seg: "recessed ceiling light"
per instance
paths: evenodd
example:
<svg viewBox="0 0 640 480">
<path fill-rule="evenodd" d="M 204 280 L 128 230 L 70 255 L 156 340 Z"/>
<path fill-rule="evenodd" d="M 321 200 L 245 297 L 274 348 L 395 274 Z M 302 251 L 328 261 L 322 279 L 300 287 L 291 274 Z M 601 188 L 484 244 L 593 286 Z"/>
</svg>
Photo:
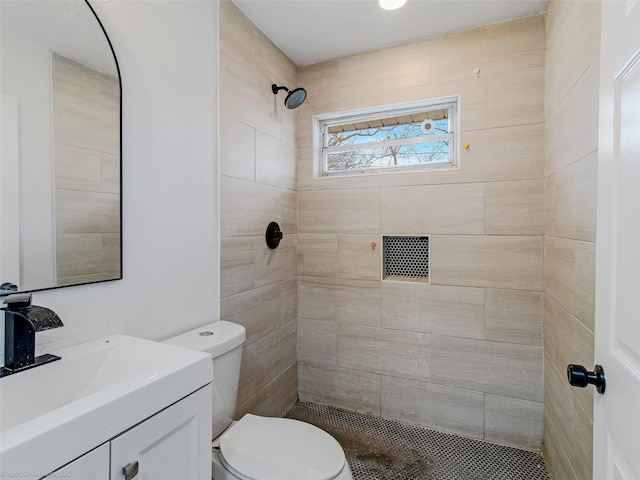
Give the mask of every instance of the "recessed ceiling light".
<svg viewBox="0 0 640 480">
<path fill-rule="evenodd" d="M 393 10 L 399 8 L 405 4 L 407 0 L 379 0 L 379 4 L 381 8 L 388 10 Z"/>
</svg>

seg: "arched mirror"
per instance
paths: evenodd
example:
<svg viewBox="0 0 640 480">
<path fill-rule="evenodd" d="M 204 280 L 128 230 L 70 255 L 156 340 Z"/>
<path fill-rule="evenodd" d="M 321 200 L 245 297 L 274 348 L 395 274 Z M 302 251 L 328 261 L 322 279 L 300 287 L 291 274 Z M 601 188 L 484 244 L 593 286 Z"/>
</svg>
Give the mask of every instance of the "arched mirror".
<svg viewBox="0 0 640 480">
<path fill-rule="evenodd" d="M 122 278 L 121 199 L 121 82 L 116 58 L 102 25 L 86 0 L 1 0 L 0 5 L 1 37 L 1 79 L 0 236 L 0 295 L 21 291 L 32 291 Z"/>
</svg>

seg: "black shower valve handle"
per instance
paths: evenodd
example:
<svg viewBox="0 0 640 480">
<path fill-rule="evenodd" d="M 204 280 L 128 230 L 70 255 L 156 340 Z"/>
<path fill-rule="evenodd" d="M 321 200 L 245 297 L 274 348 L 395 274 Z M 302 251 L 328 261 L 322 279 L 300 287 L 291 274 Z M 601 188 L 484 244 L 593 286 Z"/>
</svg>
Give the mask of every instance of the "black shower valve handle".
<svg viewBox="0 0 640 480">
<path fill-rule="evenodd" d="M 265 235 L 267 246 L 271 249 L 277 248 L 279 244 L 283 237 L 283 233 L 280 229 L 279 225 L 275 222 L 271 222 L 268 226 Z"/>
</svg>

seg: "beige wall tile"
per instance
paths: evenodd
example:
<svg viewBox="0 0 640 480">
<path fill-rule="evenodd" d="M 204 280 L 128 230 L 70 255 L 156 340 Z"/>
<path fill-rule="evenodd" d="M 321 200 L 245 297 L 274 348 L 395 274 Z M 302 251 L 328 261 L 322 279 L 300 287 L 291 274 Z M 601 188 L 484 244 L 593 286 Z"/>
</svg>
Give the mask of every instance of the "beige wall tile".
<svg viewBox="0 0 640 480">
<path fill-rule="evenodd" d="M 114 96 L 111 90 L 118 89 L 118 82 L 92 69 L 55 53 L 52 64 L 52 118 L 53 138 L 54 144 L 62 144 L 105 153 L 120 155 L 120 113 L 119 96 Z M 106 82 L 112 82 L 112 86 L 104 89 Z"/>
<path fill-rule="evenodd" d="M 256 181 L 263 183 L 293 190 L 296 190 L 296 152 L 295 143 L 287 143 L 263 133 L 257 131 L 256 138 Z"/>
<path fill-rule="evenodd" d="M 547 48 L 545 92 L 547 112 L 551 112 L 574 86 L 578 79 L 599 54 L 600 46 L 600 4 L 594 1 L 582 2 L 574 2 L 554 1 L 549 4 L 546 16 L 546 44 Z"/>
<path fill-rule="evenodd" d="M 595 243 L 596 167 L 598 134 L 600 13 L 600 2 L 573 2 L 551 1 L 546 14 L 547 53 L 545 78 L 546 148 L 545 171 L 545 258 L 544 340 L 545 356 L 544 391 L 544 452 L 554 477 L 574 480 L 592 477 L 593 389 L 578 389 L 570 387 L 566 380 L 566 364 L 571 363 L 593 364 L 593 341 L 595 290 Z"/>
<path fill-rule="evenodd" d="M 542 401 L 543 365 L 543 353 L 541 347 L 530 346 L 444 336 L 431 335 L 431 347 L 430 382 L 436 384 L 461 388 L 540 402 Z"/>
<path fill-rule="evenodd" d="M 586 327 L 593 331 L 595 314 L 595 243 L 546 236 L 545 241 L 544 255 L 545 261 L 545 293 L 555 300 L 572 315 L 579 319 Z"/>
<path fill-rule="evenodd" d="M 593 424 L 592 420 L 585 412 L 582 408 L 576 408 L 576 416 L 574 432 L 574 441 L 572 447 L 572 463 L 575 467 L 576 475 L 580 478 L 593 478 L 593 464 L 592 460 L 593 454 Z"/>
<path fill-rule="evenodd" d="M 107 153 L 101 153 L 100 157 L 101 161 L 101 191 L 108 193 L 120 193 L 121 171 L 120 155 L 115 155 Z"/>
<path fill-rule="evenodd" d="M 549 176 L 576 161 L 592 153 L 597 150 L 598 136 L 598 117 L 597 108 L 599 100 L 599 61 L 595 60 L 578 80 L 574 87 L 553 110 L 549 116 L 545 125 L 545 139 L 546 147 L 545 174 Z"/>
<path fill-rule="evenodd" d="M 270 249 L 267 245 L 264 237 L 255 237 L 255 282 L 256 286 L 261 286 L 297 276 L 297 240 L 296 235 L 285 234 L 276 249 Z"/>
<path fill-rule="evenodd" d="M 297 155 L 298 223 L 299 307 L 299 378 L 300 398 L 376 414 L 389 417 L 484 439 L 485 417 L 492 421 L 493 436 L 530 442 L 542 399 L 541 294 L 543 285 L 544 143 L 542 76 L 544 61 L 544 19 L 541 15 L 429 40 L 428 52 L 420 42 L 301 68 L 297 78 L 311 94 L 297 113 L 298 147 Z M 460 170 L 397 174 L 314 178 L 311 124 L 313 114 L 460 95 L 461 123 L 460 143 L 470 142 L 470 148 L 461 152 Z M 379 282 L 379 257 L 370 251 L 370 241 L 380 243 L 379 234 L 431 234 L 431 285 Z M 439 375 L 442 384 L 428 384 L 400 378 L 407 375 L 428 375 L 417 367 L 430 357 L 438 362 L 429 369 Z M 494 409 L 485 416 L 485 392 L 504 398 L 511 410 Z M 430 335 L 442 339 L 437 354 L 415 340 Z M 533 414 L 515 421 L 515 411 L 531 401 Z M 526 386 L 511 384 L 514 368 L 527 378 Z M 485 287 L 492 292 L 485 309 Z M 482 69 L 479 77 L 473 74 L 474 67 Z M 485 315 L 491 315 L 486 333 Z M 458 365 L 456 371 L 449 372 L 450 364 Z M 432 67 L 436 75 L 426 78 Z M 406 363 L 412 357 L 425 359 Z M 494 341 L 482 340 L 487 333 Z"/>
<path fill-rule="evenodd" d="M 432 184 L 451 183 L 482 182 L 537 179 L 543 178 L 544 166 L 544 124 L 534 124 L 464 132 L 460 136 L 460 144 L 469 143 L 469 149 L 460 151 L 460 170 L 443 170 L 432 173 Z"/>
<path fill-rule="evenodd" d="M 543 403 L 501 396 L 485 394 L 485 440 L 492 442 L 538 451 L 541 449 L 543 431 Z"/>
<path fill-rule="evenodd" d="M 56 209 L 56 234 L 115 233 L 120 232 L 120 196 L 116 194 L 85 191 L 56 189 L 55 193 Z"/>
<path fill-rule="evenodd" d="M 546 220 L 546 234 L 562 237 L 595 242 L 596 236 L 597 165 L 597 152 L 593 152 L 580 160 L 560 170 L 546 180 L 546 200 L 550 214 Z"/>
<path fill-rule="evenodd" d="M 553 427 L 552 441 L 557 440 L 554 445 L 557 452 L 555 456 L 559 457 L 560 463 L 556 462 L 551 465 L 557 475 L 558 470 L 575 471 L 575 479 L 592 478 L 592 453 L 593 449 L 592 432 L 593 426 L 591 420 L 573 396 L 575 388 L 570 386 L 566 380 L 565 365 L 560 371 L 553 366 L 548 366 L 545 357 L 545 416 L 550 419 Z M 563 452 L 567 458 L 561 457 Z M 592 395 L 594 390 L 590 389 Z"/>
<path fill-rule="evenodd" d="M 375 188 L 369 189 L 313 191 L 303 191 L 299 192 L 298 210 L 299 214 L 298 231 L 304 233 L 380 233 L 380 189 Z"/>
<path fill-rule="evenodd" d="M 298 396 L 298 384 L 297 363 L 287 369 L 281 376 L 281 416 L 284 416 L 293 406 L 297 402 Z"/>
<path fill-rule="evenodd" d="M 296 322 L 291 322 L 287 324 L 247 346 L 247 350 L 251 351 L 256 360 L 255 364 L 256 376 L 256 390 L 259 390 L 276 378 L 280 373 L 284 371 L 296 362 Z"/>
<path fill-rule="evenodd" d="M 370 234 L 368 235 L 337 235 L 337 276 L 344 278 L 366 279 L 379 280 L 381 276 L 381 247 L 376 246 L 375 250 L 371 245 L 372 242 L 380 243 L 379 236 Z"/>
<path fill-rule="evenodd" d="M 238 407 L 244 404 L 254 396 L 256 392 L 256 359 L 253 353 L 253 349 L 248 349 L 245 341 L 245 345 L 243 348 L 242 360 L 240 372 L 240 378 L 238 392 L 237 405 Z"/>
<path fill-rule="evenodd" d="M 381 291 L 382 327 L 415 332 L 419 332 L 471 338 L 483 338 L 484 304 L 484 288 L 440 286 L 407 282 L 389 282 L 383 281 Z"/>
<path fill-rule="evenodd" d="M 291 191 L 243 180 L 222 176 L 221 181 L 221 236 L 245 236 L 249 235 L 264 236 L 268 224 L 272 221 L 278 222 L 284 234 L 296 232 L 296 193 Z"/>
<path fill-rule="evenodd" d="M 56 244 L 57 260 L 56 265 L 58 281 L 67 284 L 74 278 L 90 276 L 97 279 L 107 279 L 120 278 L 120 238 L 118 234 L 88 234 L 65 234 L 56 236 Z"/>
<path fill-rule="evenodd" d="M 299 362 L 298 367 L 299 397 L 300 401 L 311 401 L 349 410 L 374 415 L 380 415 L 380 398 L 381 394 L 380 375 L 340 368 L 325 366 L 320 366 Z"/>
<path fill-rule="evenodd" d="M 355 55 L 338 59 L 339 87 L 336 102 L 343 109 L 366 108 L 371 107 L 371 98 L 376 98 L 380 90 L 380 85 L 385 85 L 386 89 L 400 89 L 418 85 L 431 83 L 431 39 L 426 39 L 363 54 Z M 386 68 L 379 68 L 382 64 Z"/>
<path fill-rule="evenodd" d="M 55 188 L 64 189 L 81 190 L 97 192 L 102 191 L 101 158 L 101 153 L 99 152 L 67 145 L 56 144 L 54 147 L 55 151 L 54 155 L 55 161 Z"/>
<path fill-rule="evenodd" d="M 435 185 L 404 187 L 390 187 L 381 190 L 381 228 L 383 233 L 388 234 L 484 234 L 484 204 L 485 186 L 481 184 L 461 184 L 457 185 Z"/>
<path fill-rule="evenodd" d="M 239 405 L 236 411 L 236 419 L 242 418 L 245 414 L 250 413 L 257 415 L 271 417 L 277 417 L 282 415 L 281 410 L 281 395 L 282 383 L 280 378 L 276 378 L 250 398 L 247 402 Z"/>
<path fill-rule="evenodd" d="M 257 30 L 247 17 L 230 1 L 222 1 L 220 5 L 220 61 L 222 73 L 221 78 L 227 78 L 229 74 L 233 74 L 241 78 L 252 79 L 256 77 L 256 44 Z M 227 90 L 221 90 L 222 94 L 227 94 Z"/>
<path fill-rule="evenodd" d="M 297 319 L 298 315 L 298 277 L 292 277 L 278 283 L 280 289 L 281 309 L 281 323 L 285 324 Z"/>
<path fill-rule="evenodd" d="M 316 365 L 337 365 L 337 324 L 332 321 L 312 320 L 301 318 L 298 321 L 297 360 L 301 362 L 310 363 Z"/>
<path fill-rule="evenodd" d="M 544 334 L 545 342 L 545 356 L 558 371 L 565 371 L 567 365 L 571 363 L 589 366 L 594 365 L 594 333 L 568 312 L 548 294 L 545 298 Z M 589 417 L 593 418 L 593 389 L 573 389 L 572 395 L 582 407 Z"/>
<path fill-rule="evenodd" d="M 484 394 L 477 392 L 431 384 L 412 380 L 383 376 L 381 380 L 382 385 L 381 408 L 382 417 L 420 425 L 444 431 L 482 439 L 484 435 Z"/>
<path fill-rule="evenodd" d="M 117 80 L 54 53 L 52 73 L 52 113 L 55 184 L 56 254 L 57 283 L 61 285 L 110 279 L 120 277 L 120 177 L 119 86 Z"/>
<path fill-rule="evenodd" d="M 298 234 L 298 256 L 299 274 L 305 276 L 336 276 L 338 269 L 338 260 L 337 256 L 338 248 L 338 235 L 307 234 Z"/>
<path fill-rule="evenodd" d="M 296 139 L 296 116 L 284 108 L 282 95 L 275 96 L 269 86 L 273 82 L 293 87 L 297 76 L 296 67 L 229 0 L 220 4 L 220 100 L 221 204 L 220 208 L 221 252 L 221 318 L 243 324 L 247 329 L 241 372 L 237 413 L 239 417 L 249 412 L 260 415 L 281 416 L 297 399 L 297 378 L 296 349 L 298 301 L 297 270 L 297 194 L 295 190 L 296 166 L 295 151 Z M 272 221 L 278 222 L 285 235 L 278 249 L 268 250 L 264 238 L 266 227 Z"/>
<path fill-rule="evenodd" d="M 544 422 L 544 432 L 543 453 L 549 474 L 555 478 L 559 478 L 571 480 L 579 480 L 569 460 L 568 454 L 566 452 L 563 445 L 558 438 L 557 433 L 548 414 L 545 409 Z"/>
<path fill-rule="evenodd" d="M 473 72 L 474 68 L 480 68 L 480 76 L 544 65 L 544 18 L 541 14 L 508 22 L 490 25 L 439 37 L 433 38 L 433 77 L 440 81 L 476 76 Z"/>
<path fill-rule="evenodd" d="M 570 454 L 571 445 L 574 441 L 572 437 L 573 427 L 572 422 L 576 417 L 574 408 L 575 404 L 571 386 L 567 382 L 565 373 L 557 370 L 545 354 L 545 366 L 544 370 L 545 380 L 545 415 L 548 415 L 553 422 L 555 433 L 563 446 Z"/>
<path fill-rule="evenodd" d="M 230 118 L 220 125 L 220 175 L 229 176 L 254 181 L 256 178 L 256 133 L 254 128 L 232 118 Z"/>
<path fill-rule="evenodd" d="M 243 292 L 254 288 L 255 284 L 255 237 L 220 237 L 220 296 L 223 298 Z"/>
<path fill-rule="evenodd" d="M 542 328 L 543 306 L 543 293 L 518 290 L 492 289 L 485 289 L 485 339 L 494 341 L 541 346 L 543 342 Z"/>
<path fill-rule="evenodd" d="M 221 299 L 220 306 L 221 310 L 220 315 L 222 319 L 242 325 L 247 329 L 247 337 L 244 343 L 245 347 L 273 332 L 282 325 L 281 320 L 281 303 L 280 287 L 277 283 L 254 289 L 242 293 Z"/>
<path fill-rule="evenodd" d="M 304 86 L 308 93 L 308 96 L 301 108 L 307 108 L 311 105 L 322 105 L 323 107 L 329 103 L 339 88 L 339 72 L 337 59 L 325 62 L 309 65 L 302 67 L 298 69 L 298 84 Z M 300 146 L 311 146 L 310 137 L 303 132 L 304 129 L 299 129 L 298 138 Z M 307 118 L 306 116 L 300 115 L 298 121 L 301 116 Z M 300 126 L 300 121 L 297 125 Z"/>
<path fill-rule="evenodd" d="M 420 333 L 398 331 L 375 327 L 356 326 L 339 324 L 337 331 L 337 361 L 339 367 L 397 377 L 428 381 L 429 377 L 429 335 Z"/>
<path fill-rule="evenodd" d="M 544 66 L 541 65 L 533 68 L 497 73 L 489 75 L 487 90 L 487 123 L 489 128 L 516 125 L 540 123 L 544 121 Z"/>
<path fill-rule="evenodd" d="M 335 321 L 339 323 L 375 326 L 380 326 L 380 281 L 325 278 L 299 277 L 299 317 L 310 319 Z"/>
<path fill-rule="evenodd" d="M 498 182 L 486 183 L 485 233 L 502 235 L 506 234 L 515 235 L 542 235 L 544 231 L 544 180 L 530 180 L 526 181 Z"/>
<path fill-rule="evenodd" d="M 542 237 L 510 236 L 475 236 L 433 235 L 430 239 L 430 282 L 435 285 L 450 285 L 504 288 L 541 291 L 543 284 L 542 246 L 543 242 Z"/>
</svg>

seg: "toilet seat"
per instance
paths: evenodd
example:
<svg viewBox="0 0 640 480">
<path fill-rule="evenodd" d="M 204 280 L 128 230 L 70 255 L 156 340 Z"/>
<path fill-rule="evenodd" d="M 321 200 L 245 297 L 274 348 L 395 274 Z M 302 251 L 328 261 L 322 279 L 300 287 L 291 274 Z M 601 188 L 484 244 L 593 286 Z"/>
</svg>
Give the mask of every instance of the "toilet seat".
<svg viewBox="0 0 640 480">
<path fill-rule="evenodd" d="M 239 478 L 245 480 L 328 480 L 336 478 L 342 471 L 346 463 L 344 452 L 336 440 L 326 432 L 312 425 L 297 420 L 267 417 L 263 417 L 247 414 L 220 437 L 220 459 L 226 468 Z"/>
</svg>

